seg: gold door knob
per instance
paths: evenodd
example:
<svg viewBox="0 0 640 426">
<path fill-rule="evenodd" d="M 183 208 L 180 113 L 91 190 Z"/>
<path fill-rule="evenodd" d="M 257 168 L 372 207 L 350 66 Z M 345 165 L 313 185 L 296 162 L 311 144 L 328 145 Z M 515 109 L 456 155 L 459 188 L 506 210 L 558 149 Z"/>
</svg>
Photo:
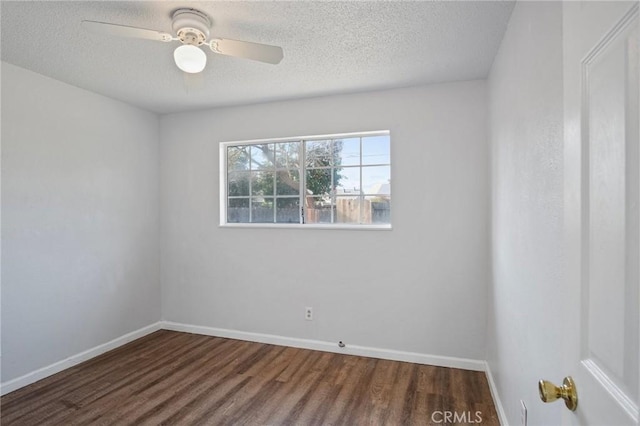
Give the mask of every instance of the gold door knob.
<svg viewBox="0 0 640 426">
<path fill-rule="evenodd" d="M 540 380 L 539 385 L 539 394 L 542 401 L 546 403 L 550 403 L 560 398 L 564 400 L 567 408 L 572 411 L 575 411 L 577 407 L 578 401 L 577 393 L 575 384 L 573 380 L 570 376 L 564 378 L 562 387 L 557 386 L 550 382 L 545 380 Z"/>
</svg>

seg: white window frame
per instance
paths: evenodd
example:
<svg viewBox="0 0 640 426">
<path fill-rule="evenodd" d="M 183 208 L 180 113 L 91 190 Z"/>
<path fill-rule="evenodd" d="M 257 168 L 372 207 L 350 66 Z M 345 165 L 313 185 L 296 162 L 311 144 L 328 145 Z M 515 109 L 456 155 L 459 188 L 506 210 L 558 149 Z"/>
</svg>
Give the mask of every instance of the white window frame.
<svg viewBox="0 0 640 426">
<path fill-rule="evenodd" d="M 275 138 L 220 142 L 219 146 L 220 182 L 220 197 L 219 226 L 227 228 L 266 228 L 301 229 L 335 229 L 362 230 L 392 230 L 392 223 L 386 224 L 359 224 L 327 223 L 245 223 L 227 222 L 227 190 L 228 186 L 227 177 L 227 149 L 229 146 L 252 145 L 271 143 L 295 142 L 334 139 L 375 136 L 385 135 L 390 137 L 390 130 L 382 130 L 378 131 L 372 131 L 332 134 Z M 300 178 L 302 182 L 302 188 L 306 187 L 305 181 L 304 183 L 306 166 Z M 390 145 L 390 159 L 388 165 L 391 169 L 391 142 Z M 362 158 L 360 160 L 360 172 L 362 175 Z M 360 155 L 362 156 L 362 149 Z"/>
</svg>

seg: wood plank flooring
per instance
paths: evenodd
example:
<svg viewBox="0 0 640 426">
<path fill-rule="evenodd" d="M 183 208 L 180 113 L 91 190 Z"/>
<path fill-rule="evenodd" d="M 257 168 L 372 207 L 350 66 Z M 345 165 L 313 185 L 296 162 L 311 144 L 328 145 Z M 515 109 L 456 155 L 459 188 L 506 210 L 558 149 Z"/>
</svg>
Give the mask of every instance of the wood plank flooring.
<svg viewBox="0 0 640 426">
<path fill-rule="evenodd" d="M 2 425 L 325 425 L 421 425 L 468 424 L 499 425 L 484 373 L 308 350 L 161 330 L 52 376 L 3 396 L 0 400 L 0 420 Z"/>
</svg>

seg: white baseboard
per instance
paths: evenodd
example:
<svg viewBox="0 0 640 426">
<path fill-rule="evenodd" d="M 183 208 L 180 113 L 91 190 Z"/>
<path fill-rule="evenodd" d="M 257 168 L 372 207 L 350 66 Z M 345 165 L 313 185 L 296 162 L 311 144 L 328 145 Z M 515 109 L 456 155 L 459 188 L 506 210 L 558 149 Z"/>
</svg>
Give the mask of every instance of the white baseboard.
<svg viewBox="0 0 640 426">
<path fill-rule="evenodd" d="M 151 333 L 161 329 L 162 322 L 158 322 L 129 333 L 105 343 L 62 360 L 19 377 L 0 384 L 0 395 L 4 395 L 25 386 L 52 375 L 109 351 Z"/>
<path fill-rule="evenodd" d="M 488 381 L 491 394 L 495 404 L 500 423 L 503 426 L 509 426 L 504 408 L 501 402 L 497 389 L 489 364 L 485 360 L 485 365 L 484 370 Z"/>
<path fill-rule="evenodd" d="M 507 425 L 502 408 L 498 398 L 492 378 L 485 361 L 462 358 L 433 355 L 352 345 L 341 348 L 335 343 L 324 341 L 294 338 L 282 336 L 184 324 L 167 321 L 160 321 L 127 334 L 95 347 L 19 377 L 0 384 L 0 395 L 4 395 L 95 357 L 158 330 L 162 329 L 228 338 L 263 343 L 352 355 L 438 366 L 478 371 L 486 371 L 493 397 L 496 404 L 502 425 Z"/>
<path fill-rule="evenodd" d="M 220 337 L 270 344 L 338 353 L 383 359 L 463 369 L 477 371 L 485 371 L 485 361 L 462 358 L 432 355 L 352 345 L 341 348 L 335 343 L 324 341 L 294 338 L 282 336 L 200 326 L 165 321 L 161 323 L 163 329 Z"/>
</svg>

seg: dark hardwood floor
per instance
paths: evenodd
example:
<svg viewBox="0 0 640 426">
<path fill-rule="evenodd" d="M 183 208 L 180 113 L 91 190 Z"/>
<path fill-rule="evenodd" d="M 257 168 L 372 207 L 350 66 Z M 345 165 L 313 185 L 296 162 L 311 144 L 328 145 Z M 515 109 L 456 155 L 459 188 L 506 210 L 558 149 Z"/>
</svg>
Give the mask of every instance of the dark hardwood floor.
<svg viewBox="0 0 640 426">
<path fill-rule="evenodd" d="M 484 373 L 478 372 L 330 353 L 161 330 L 57 374 L 3 396 L 0 400 L 1 425 L 109 425 L 113 424 L 150 425 L 396 425 L 499 424 Z"/>
</svg>

